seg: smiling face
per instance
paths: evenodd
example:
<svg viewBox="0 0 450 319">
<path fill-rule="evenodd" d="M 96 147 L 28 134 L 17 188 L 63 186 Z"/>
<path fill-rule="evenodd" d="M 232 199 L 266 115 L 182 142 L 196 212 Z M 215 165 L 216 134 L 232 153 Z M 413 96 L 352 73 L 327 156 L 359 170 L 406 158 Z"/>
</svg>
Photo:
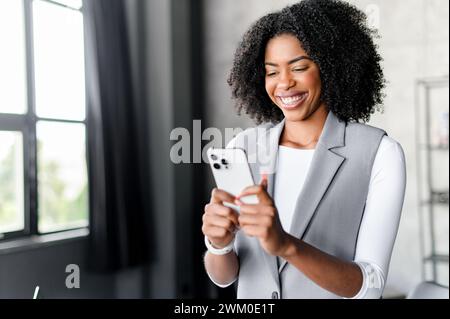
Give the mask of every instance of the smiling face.
<svg viewBox="0 0 450 319">
<path fill-rule="evenodd" d="M 282 34 L 271 39 L 266 46 L 265 57 L 265 85 L 266 91 L 270 98 L 282 111 L 287 121 L 304 121 L 310 119 L 318 109 L 325 109 L 325 105 L 320 101 L 321 91 L 321 82 L 319 68 L 317 64 L 310 58 L 301 46 L 300 42 L 295 36 L 288 34 Z"/>
</svg>

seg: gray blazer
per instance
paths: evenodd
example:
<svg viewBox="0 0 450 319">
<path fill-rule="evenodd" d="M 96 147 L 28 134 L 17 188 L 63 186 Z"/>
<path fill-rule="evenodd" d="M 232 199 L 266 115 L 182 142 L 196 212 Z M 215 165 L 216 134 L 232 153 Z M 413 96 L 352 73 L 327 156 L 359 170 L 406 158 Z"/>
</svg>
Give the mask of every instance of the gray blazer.
<svg viewBox="0 0 450 319">
<path fill-rule="evenodd" d="M 363 216 L 373 163 L 381 140 L 386 133 L 382 130 L 362 124 L 342 122 L 330 111 L 316 149 L 303 190 L 298 197 L 291 227 L 289 233 L 321 250 L 344 260 L 352 261 L 354 258 L 359 228 Z M 240 264 L 237 294 L 238 298 L 340 298 L 340 297 L 318 286 L 300 271 L 280 258 L 268 254 L 261 248 L 257 239 L 246 236 L 241 232 L 237 232 L 235 244 Z M 280 135 L 284 127 L 284 120 L 277 125 L 267 124 L 244 131 L 236 137 L 231 146 L 246 150 L 255 182 L 259 182 L 262 173 L 268 174 L 268 193 L 273 197 L 275 172 Z"/>
</svg>

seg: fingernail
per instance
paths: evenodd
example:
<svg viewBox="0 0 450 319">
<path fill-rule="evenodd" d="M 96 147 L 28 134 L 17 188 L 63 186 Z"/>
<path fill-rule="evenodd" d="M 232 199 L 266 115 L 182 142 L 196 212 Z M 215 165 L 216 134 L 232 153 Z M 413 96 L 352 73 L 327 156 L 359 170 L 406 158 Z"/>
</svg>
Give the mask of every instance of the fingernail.
<svg viewBox="0 0 450 319">
<path fill-rule="evenodd" d="M 267 182 L 267 174 L 262 174 L 261 176 L 261 180 L 260 184 L 266 184 Z"/>
<path fill-rule="evenodd" d="M 235 202 L 236 205 L 241 206 L 243 204 L 240 200 L 236 199 Z"/>
</svg>

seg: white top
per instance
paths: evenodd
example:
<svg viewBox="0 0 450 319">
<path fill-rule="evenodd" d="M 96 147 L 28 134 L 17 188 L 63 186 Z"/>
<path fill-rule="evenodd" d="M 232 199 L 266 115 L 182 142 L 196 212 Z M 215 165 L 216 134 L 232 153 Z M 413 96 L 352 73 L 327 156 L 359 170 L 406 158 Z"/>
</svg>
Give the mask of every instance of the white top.
<svg viewBox="0 0 450 319">
<path fill-rule="evenodd" d="M 282 226 L 285 231 L 289 232 L 290 227 L 295 210 L 297 199 L 302 190 L 315 150 L 308 150 L 296 149 L 283 146 L 279 146 L 278 150 L 277 165 L 275 178 L 274 195 L 274 199 Z"/>
<path fill-rule="evenodd" d="M 358 299 L 381 298 L 387 276 L 390 259 L 399 224 L 406 184 L 406 169 L 404 153 L 400 145 L 394 140 L 386 135 L 381 142 L 373 164 L 365 210 L 360 227 L 356 248 L 355 261 L 361 269 L 363 274 L 363 284 L 361 290 L 353 298 Z M 275 191 L 274 198 L 282 225 L 285 230 L 289 231 L 297 199 L 300 193 L 310 166 L 314 150 L 301 150 L 280 146 L 275 181 Z M 217 286 L 226 287 L 232 284 Z"/>
</svg>

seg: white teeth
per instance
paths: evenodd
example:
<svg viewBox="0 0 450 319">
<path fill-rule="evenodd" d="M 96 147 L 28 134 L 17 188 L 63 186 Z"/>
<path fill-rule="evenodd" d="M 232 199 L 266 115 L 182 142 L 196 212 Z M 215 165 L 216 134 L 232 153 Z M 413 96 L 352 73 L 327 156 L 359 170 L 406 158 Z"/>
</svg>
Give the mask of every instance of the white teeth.
<svg viewBox="0 0 450 319">
<path fill-rule="evenodd" d="M 281 100 L 283 104 L 287 105 L 291 105 L 295 104 L 299 101 L 305 97 L 306 93 L 303 93 L 303 94 L 291 97 L 280 97 Z"/>
</svg>

